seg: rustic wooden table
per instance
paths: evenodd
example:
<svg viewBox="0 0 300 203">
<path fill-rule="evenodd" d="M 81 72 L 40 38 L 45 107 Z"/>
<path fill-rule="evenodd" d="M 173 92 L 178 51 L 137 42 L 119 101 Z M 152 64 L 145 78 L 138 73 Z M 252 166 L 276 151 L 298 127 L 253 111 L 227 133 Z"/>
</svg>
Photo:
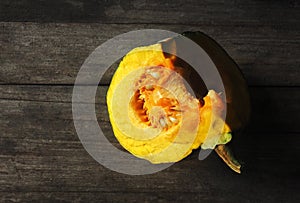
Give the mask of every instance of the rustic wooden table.
<svg viewBox="0 0 300 203">
<path fill-rule="evenodd" d="M 300 202 L 299 188 L 300 116 L 300 4 L 298 0 L 280 1 L 273 0 L 265 1 L 254 0 L 204 1 L 191 0 L 187 1 L 145 1 L 56 0 L 48 1 L 27 0 L 21 1 L 1 0 L 0 7 L 0 202 Z M 238 156 L 246 164 L 242 175 L 237 175 L 226 167 L 214 153 L 200 163 L 197 158 L 198 151 L 194 152 L 191 156 L 165 170 L 152 175 L 132 176 L 117 173 L 109 170 L 98 163 L 85 151 L 76 134 L 72 118 L 71 102 L 73 85 L 78 71 L 86 58 L 97 46 L 118 34 L 144 28 L 158 28 L 178 32 L 200 30 L 214 38 L 239 65 L 249 85 L 253 109 L 251 121 L 243 136 L 235 137 L 231 145 Z M 109 127 L 109 122 L 101 111 L 98 116 L 104 125 L 107 136 L 113 136 Z M 109 78 L 98 87 L 98 94 L 106 92 Z M 105 105 L 103 100 L 97 98 L 97 104 Z"/>
</svg>

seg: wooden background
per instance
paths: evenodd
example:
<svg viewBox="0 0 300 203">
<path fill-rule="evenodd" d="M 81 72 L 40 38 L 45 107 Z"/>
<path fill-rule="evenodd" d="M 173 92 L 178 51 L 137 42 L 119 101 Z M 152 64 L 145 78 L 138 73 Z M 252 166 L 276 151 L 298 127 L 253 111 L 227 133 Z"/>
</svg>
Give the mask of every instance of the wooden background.
<svg viewBox="0 0 300 203">
<path fill-rule="evenodd" d="M 300 116 L 300 3 L 296 0 L 232 0 L 224 1 L 212 0 L 146 1 L 54 0 L 0 0 L 0 202 L 242 202 L 300 202 L 299 188 Z M 73 84 L 80 67 L 89 54 L 102 43 L 118 34 L 144 28 L 158 28 L 178 32 L 200 30 L 214 38 L 239 65 L 248 82 L 252 100 L 252 119 L 243 136 L 235 137 L 231 144 L 240 160 L 245 163 L 242 175 L 238 175 L 227 168 L 215 154 L 211 154 L 206 160 L 200 162 L 197 158 L 198 150 L 182 161 L 165 170 L 152 175 L 138 176 L 129 176 L 110 171 L 99 164 L 85 151 L 76 134 L 72 119 L 71 101 Z M 105 112 L 99 112 L 99 118 L 103 124 L 108 137 L 113 137 Z M 100 95 L 105 95 L 110 78 L 105 78 L 97 90 Z M 104 105 L 103 97 L 98 97 L 97 104 Z"/>
</svg>

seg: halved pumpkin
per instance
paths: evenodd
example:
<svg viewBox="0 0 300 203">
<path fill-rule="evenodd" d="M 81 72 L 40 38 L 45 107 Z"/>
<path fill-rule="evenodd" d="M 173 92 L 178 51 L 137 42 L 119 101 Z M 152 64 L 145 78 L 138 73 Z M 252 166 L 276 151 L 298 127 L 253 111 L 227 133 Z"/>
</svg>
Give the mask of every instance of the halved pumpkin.
<svg viewBox="0 0 300 203">
<path fill-rule="evenodd" d="M 220 144 L 225 144 L 231 140 L 230 127 L 220 117 L 224 104 L 219 95 L 213 90 L 209 90 L 206 96 L 200 100 L 189 91 L 184 80 L 175 67 L 172 58 L 166 56 L 163 51 L 162 44 L 158 43 L 150 46 L 136 48 L 131 51 L 124 57 L 114 75 L 107 93 L 107 103 L 110 120 L 115 136 L 123 147 L 135 156 L 148 160 L 153 163 L 158 163 L 177 162 L 184 158 L 200 146 L 205 149 L 213 149 Z"/>
</svg>

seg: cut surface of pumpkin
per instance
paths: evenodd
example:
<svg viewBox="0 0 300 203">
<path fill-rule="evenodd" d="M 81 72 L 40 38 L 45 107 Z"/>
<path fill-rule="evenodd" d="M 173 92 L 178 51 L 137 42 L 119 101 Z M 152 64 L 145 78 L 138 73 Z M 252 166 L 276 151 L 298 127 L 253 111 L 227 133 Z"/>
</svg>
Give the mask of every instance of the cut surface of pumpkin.
<svg viewBox="0 0 300 203">
<path fill-rule="evenodd" d="M 135 48 L 124 57 L 114 75 L 107 93 L 107 103 L 110 121 L 116 138 L 125 149 L 137 157 L 148 160 L 153 163 L 160 163 L 177 162 L 189 155 L 192 151 L 200 146 L 204 149 L 213 149 L 219 144 L 224 144 L 230 141 L 231 137 L 230 130 L 220 115 L 224 108 L 224 104 L 220 96 L 214 90 L 209 90 L 208 94 L 203 99 L 204 102 L 200 102 L 193 94 L 188 85 L 180 74 L 176 72 L 172 59 L 165 56 L 160 43 L 148 46 Z"/>
</svg>

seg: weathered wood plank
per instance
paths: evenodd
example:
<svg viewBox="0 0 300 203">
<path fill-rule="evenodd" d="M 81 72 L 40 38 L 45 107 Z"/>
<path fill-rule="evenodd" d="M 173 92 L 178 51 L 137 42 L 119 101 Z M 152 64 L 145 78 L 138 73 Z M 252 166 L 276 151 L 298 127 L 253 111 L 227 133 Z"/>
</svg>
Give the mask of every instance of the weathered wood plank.
<svg viewBox="0 0 300 203">
<path fill-rule="evenodd" d="M 113 24 L 109 25 L 103 24 L 52 24 L 24 23 L 2 23 L 0 25 L 0 83 L 5 84 L 73 84 L 80 68 L 84 61 L 93 50 L 102 43 L 118 34 L 138 29 L 149 28 L 154 28 L 171 30 L 179 33 L 188 30 L 201 30 L 216 40 L 229 54 L 237 63 L 240 67 L 250 85 L 271 86 L 285 86 L 300 85 L 300 60 L 298 56 L 300 55 L 300 28 L 296 26 L 281 25 L 279 26 L 253 26 L 201 25 L 197 26 L 177 25 L 150 25 L 142 24 L 120 25 Z M 113 73 L 111 70 L 102 80 L 102 84 L 108 84 Z"/>
<path fill-rule="evenodd" d="M 11 125 L 18 123 L 18 126 L 28 130 L 28 135 L 38 131 L 46 136 L 54 136 L 55 133 L 66 130 L 67 134 L 75 134 L 72 127 L 72 109 L 71 107 L 73 86 L 30 86 L 26 85 L 20 86 L 1 85 L 0 89 L 1 117 L 0 115 L 1 124 L 12 137 L 14 133 L 18 136 L 19 128 L 15 128 Z M 299 108 L 300 99 L 299 88 L 295 87 L 268 87 L 263 88 L 257 87 L 251 87 L 250 92 L 252 103 L 252 118 L 248 128 L 250 131 L 271 133 L 276 132 L 300 132 L 298 122 L 300 118 L 300 106 Z M 97 117 L 103 124 L 105 131 L 109 126 L 109 122 L 107 114 L 105 98 L 107 86 L 99 86 L 97 91 L 96 102 Z M 49 128 L 54 128 L 50 133 L 48 130 Z M 91 103 L 92 101 L 87 100 L 86 103 Z M 81 119 L 86 119 L 84 114 Z M 88 92 L 89 87 L 85 88 Z"/>
<path fill-rule="evenodd" d="M 257 1 L 253 0 L 221 1 L 217 0 L 209 1 L 202 1 L 192 0 L 186 1 L 182 0 L 169 2 L 168 0 L 140 1 L 133 0 L 127 1 L 98 1 L 70 0 L 35 1 L 30 0 L 20 1 L 2 0 L 0 4 L 0 21 L 22 21 L 45 22 L 87 22 L 110 23 L 158 23 L 162 24 L 166 23 L 181 24 L 242 24 L 252 24 L 256 25 L 261 24 L 274 24 L 278 25 L 287 24 L 299 26 L 297 19 L 299 19 L 299 2 L 295 0 L 287 1 Z"/>
<path fill-rule="evenodd" d="M 299 145 L 300 97 L 299 93 L 300 77 L 300 23 L 299 2 L 295 0 L 287 1 L 268 1 L 242 0 L 221 2 L 217 0 L 209 1 L 145 1 L 85 1 L 81 0 L 25 1 L 1 0 L 0 5 L 0 62 L 0 91 L 0 202 L 170 202 L 300 202 L 299 188 Z M 201 162 L 197 160 L 198 151 L 193 152 L 189 157 L 167 169 L 156 174 L 143 176 L 129 176 L 113 172 L 97 163 L 84 149 L 77 136 L 73 123 L 71 103 L 72 91 L 77 72 L 87 56 L 99 45 L 117 34 L 143 28 L 154 28 L 171 30 L 179 33 L 188 30 L 201 30 L 219 42 L 240 67 L 248 82 L 252 98 L 253 112 L 251 123 L 242 136 L 235 136 L 230 145 L 245 165 L 242 176 L 235 174 L 226 167 L 215 154 L 211 154 L 208 158 Z M 121 148 L 112 133 L 107 115 L 105 103 L 105 93 L 108 87 L 100 86 L 97 93 L 96 104 L 98 121 L 110 142 L 117 147 Z M 112 70 L 101 81 L 102 85 L 109 84 Z M 88 120 L 83 113 L 81 120 Z M 28 20 L 37 23 L 23 23 Z M 89 22 L 82 24 L 76 22 Z"/>
<path fill-rule="evenodd" d="M 71 108 L 71 103 L 72 86 L 16 86 L 2 85 L 0 93 L 1 102 L 0 129 L 1 133 L 0 142 L 1 153 L 0 158 L 0 191 L 5 194 L 2 199 L 12 198 L 12 192 L 16 191 L 16 201 L 31 198 L 46 198 L 44 194 L 50 195 L 49 201 L 55 198 L 49 194 L 54 194 L 64 191 L 59 197 L 63 200 L 68 201 L 74 197 L 74 192 L 92 193 L 91 198 L 97 193 L 106 194 L 102 198 L 111 198 L 110 194 L 128 193 L 128 199 L 133 198 L 130 194 L 138 196 L 142 193 L 148 194 L 150 198 L 154 192 L 161 201 L 167 201 L 177 194 L 189 200 L 216 200 L 221 201 L 228 199 L 239 201 L 245 199 L 251 201 L 271 201 L 280 200 L 293 201 L 298 198 L 296 194 L 291 194 L 292 189 L 298 187 L 299 151 L 299 133 L 286 133 L 286 131 L 296 129 L 298 118 L 290 119 L 287 127 L 284 118 L 288 118 L 289 114 L 299 115 L 299 102 L 298 88 L 250 88 L 254 104 L 254 116 L 258 123 L 249 126 L 258 126 L 262 122 L 267 123 L 266 127 L 256 127 L 257 132 L 246 131 L 243 136 L 235 136 L 231 144 L 238 157 L 246 163 L 243 175 L 239 176 L 231 171 L 213 154 L 201 162 L 197 160 L 197 151 L 184 160 L 163 171 L 150 176 L 128 176 L 112 172 L 100 165 L 89 156 L 82 146 L 76 134 L 73 124 Z M 116 146 L 120 147 L 114 138 L 104 111 L 97 111 L 100 124 L 109 140 Z M 104 97 L 107 87 L 99 86 L 97 101 L 98 107 L 105 106 Z M 283 120 L 275 121 L 269 118 L 277 116 Z M 277 128 L 280 124 L 284 128 Z M 120 195 L 125 198 L 126 194 Z M 266 131 L 272 134 L 261 132 Z M 290 95 L 295 95 L 292 99 Z"/>
<path fill-rule="evenodd" d="M 180 191 L 176 192 L 169 191 L 167 192 L 163 192 L 158 188 L 152 192 L 130 192 L 126 191 L 116 192 L 118 191 L 110 192 L 105 192 L 101 191 L 97 192 L 90 191 L 78 192 L 80 191 L 60 192 L 62 191 L 51 192 L 43 191 L 39 192 L 35 191 L 31 192 L 1 192 L 0 200 L 3 202 L 39 202 L 43 199 L 43 202 L 225 202 L 229 199 L 236 202 L 296 202 L 300 199 L 298 194 L 294 194 L 280 187 L 276 187 L 276 189 L 265 188 L 259 191 L 261 188 L 259 183 L 250 190 L 246 192 L 245 188 L 237 188 L 242 184 L 238 184 L 237 186 L 229 189 L 235 189 L 235 192 L 226 192 L 223 187 L 229 186 L 225 183 L 222 188 L 215 185 L 216 184 L 210 185 L 210 181 L 203 184 L 207 187 L 210 187 L 210 191 L 205 190 L 199 190 L 195 192 L 184 192 Z M 200 180 L 193 180 L 190 185 Z M 244 185 L 249 189 L 249 186 Z M 254 192 L 257 195 L 253 195 Z M 243 192 L 245 193 L 238 193 Z"/>
<path fill-rule="evenodd" d="M 100 194 L 96 192 L 33 192 L 29 192 L 1 193 L 0 201 L 5 202 L 39 202 L 43 199 L 43 202 L 63 202 L 67 203 L 80 202 L 128 202 L 136 203 L 141 202 L 202 202 L 224 202 L 224 198 L 229 198 L 236 202 L 243 201 L 244 203 L 244 198 L 235 196 L 232 194 L 220 194 L 216 196 L 211 193 L 197 192 L 190 192 L 186 193 L 180 192 L 175 193 L 171 192 L 144 192 L 140 193 L 128 192 L 103 192 Z M 214 193 L 219 194 L 216 190 Z M 291 201 L 295 198 L 290 198 Z"/>
<path fill-rule="evenodd" d="M 258 196 L 260 197 L 254 197 L 254 196 L 231 193 L 226 193 L 222 191 L 216 191 L 219 189 L 216 189 L 211 192 L 201 192 L 201 191 L 192 193 L 192 192 L 187 193 L 177 192 L 176 193 L 170 192 L 143 192 L 139 193 L 125 192 L 103 192 L 100 194 L 97 192 L 33 192 L 27 192 L 1 193 L 1 200 L 16 202 L 41 202 L 38 200 L 42 199 L 46 202 L 60 201 L 67 202 L 81 201 L 84 202 L 118 202 L 122 201 L 129 202 L 193 202 L 213 202 L 228 202 L 225 200 L 231 199 L 232 201 L 255 202 L 273 202 L 277 201 L 292 202 L 297 202 L 297 195 L 296 197 L 284 191 L 276 194 L 268 193 L 264 191 L 260 191 L 259 195 L 260 194 L 266 195 L 266 197 Z"/>
<path fill-rule="evenodd" d="M 182 161 L 165 170 L 152 175 L 138 176 L 130 176 L 116 173 L 105 168 L 92 159 L 84 150 L 79 141 L 73 142 L 65 142 L 37 139 L 0 138 L 0 146 L 6 150 L 0 155 L 0 192 L 8 194 L 14 192 L 21 195 L 25 193 L 58 193 L 62 191 L 66 194 L 75 192 L 100 193 L 106 197 L 105 193 L 136 193 L 157 194 L 160 198 L 168 193 L 174 195 L 178 193 L 186 198 L 194 198 L 208 200 L 216 199 L 221 201 L 229 199 L 254 201 L 295 200 L 299 198 L 299 194 L 290 194 L 298 186 L 299 176 L 297 176 L 299 168 L 297 161 L 299 157 L 299 140 L 295 134 L 277 134 L 271 139 L 267 138 L 261 134 L 249 134 L 248 136 L 235 140 L 233 144 L 235 151 L 246 164 L 242 175 L 237 175 L 228 169 L 215 154 L 211 154 L 208 158 L 203 161 L 197 160 L 197 151 Z M 282 139 L 290 145 L 287 151 L 285 145 L 277 145 L 276 140 Z"/>
<path fill-rule="evenodd" d="M 203 194 L 203 192 L 189 193 L 184 193 L 176 192 L 178 193 L 167 192 L 163 193 L 153 192 L 134 193 L 130 192 L 121 192 L 117 193 L 117 192 L 112 193 L 108 192 L 99 194 L 94 192 L 63 192 L 29 192 L 25 193 L 18 192 L 14 193 L 1 193 L 0 201 L 5 202 L 40 202 L 41 199 L 44 202 L 63 202 L 67 203 L 76 202 L 134 202 L 132 203 L 139 202 L 200 202 L 224 202 L 224 198 L 230 196 L 234 196 L 230 199 L 237 201 L 243 201 L 243 197 L 237 197 L 230 194 L 222 196 L 220 195 L 213 198 L 207 194 Z"/>
</svg>

